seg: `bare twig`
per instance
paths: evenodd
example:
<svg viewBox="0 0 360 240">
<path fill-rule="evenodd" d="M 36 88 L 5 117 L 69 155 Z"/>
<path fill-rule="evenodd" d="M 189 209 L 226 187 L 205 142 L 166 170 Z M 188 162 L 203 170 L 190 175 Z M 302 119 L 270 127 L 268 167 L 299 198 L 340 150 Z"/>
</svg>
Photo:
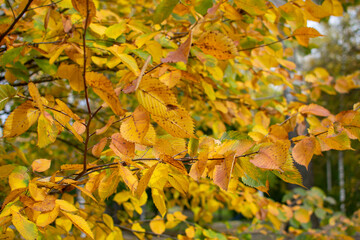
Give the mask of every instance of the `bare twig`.
<svg viewBox="0 0 360 240">
<path fill-rule="evenodd" d="M 242 49 L 238 50 L 240 51 L 246 51 L 255 49 L 267 46 L 271 46 L 270 45 L 284 41 L 292 37 L 293 36 L 289 36 L 287 37 L 282 39 L 266 44 L 259 45 L 254 47 Z"/>
</svg>

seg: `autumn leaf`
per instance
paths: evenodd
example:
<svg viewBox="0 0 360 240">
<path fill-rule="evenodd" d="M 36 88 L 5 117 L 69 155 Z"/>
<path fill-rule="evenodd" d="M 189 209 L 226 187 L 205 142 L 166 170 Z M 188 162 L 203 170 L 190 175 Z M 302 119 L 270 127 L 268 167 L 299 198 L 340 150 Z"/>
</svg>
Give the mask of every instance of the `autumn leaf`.
<svg viewBox="0 0 360 240">
<path fill-rule="evenodd" d="M 124 110 L 121 108 L 119 99 L 116 95 L 111 82 L 107 77 L 102 74 L 93 72 L 87 72 L 86 75 L 86 80 L 90 87 L 92 87 L 94 92 L 103 100 L 107 103 L 116 115 L 121 116 L 124 114 Z"/>
<path fill-rule="evenodd" d="M 58 131 L 55 124 L 52 124 L 54 123 L 48 119 L 51 118 L 50 114 L 48 118 L 41 114 L 38 120 L 38 126 L 37 130 L 38 134 L 38 146 L 41 148 L 45 147 L 51 143 L 55 142 L 56 140 L 57 135 Z"/>
<path fill-rule="evenodd" d="M 3 137 L 13 137 L 18 136 L 27 131 L 37 120 L 40 114 L 39 110 L 33 107 L 33 105 L 31 101 L 27 101 L 18 107 L 9 115 L 4 124 Z"/>
<path fill-rule="evenodd" d="M 33 171 L 39 172 L 43 172 L 49 169 L 51 165 L 51 160 L 45 159 L 38 159 L 34 161 L 31 166 L 32 166 Z"/>
<path fill-rule="evenodd" d="M 19 232 L 24 239 L 29 240 L 34 240 L 38 239 L 38 231 L 36 225 L 21 214 L 20 213 L 13 210 L 12 211 L 12 222 L 15 227 Z"/>
<path fill-rule="evenodd" d="M 315 151 L 316 143 L 316 138 L 314 137 L 309 137 L 302 140 L 298 143 L 295 146 L 292 152 L 293 157 L 295 161 L 299 164 L 305 166 L 307 169 Z"/>
<path fill-rule="evenodd" d="M 231 177 L 234 167 L 236 159 L 235 154 L 235 152 L 231 152 L 233 153 L 228 153 L 220 165 L 216 165 L 214 171 L 213 175 L 214 183 L 224 190 L 227 191 L 228 187 Z"/>
<path fill-rule="evenodd" d="M 164 233 L 165 229 L 165 225 L 164 220 L 159 216 L 157 216 L 150 221 L 150 227 L 152 231 L 153 232 L 159 235 L 162 235 L 160 234 Z"/>
<path fill-rule="evenodd" d="M 75 226 L 83 232 L 89 237 L 92 239 L 94 239 L 94 236 L 89 225 L 88 224 L 83 218 L 77 215 L 72 214 L 68 212 L 62 211 L 61 211 Z"/>
<path fill-rule="evenodd" d="M 195 42 L 195 45 L 201 49 L 205 54 L 208 54 L 213 56 L 221 60 L 232 59 L 238 54 L 237 51 L 236 47 L 234 43 L 230 38 L 223 34 L 219 32 L 207 32 L 202 34 L 200 38 Z"/>
<path fill-rule="evenodd" d="M 296 29 L 293 34 L 297 40 L 300 45 L 307 47 L 309 44 L 309 39 L 317 37 L 322 36 L 316 29 L 309 27 L 301 27 L 297 29 Z"/>
<path fill-rule="evenodd" d="M 277 141 L 277 142 L 269 144 L 265 144 L 264 146 L 260 148 L 259 152 L 249 161 L 252 163 L 256 166 L 260 168 L 266 169 L 277 170 L 282 171 L 281 167 L 286 161 L 290 145 L 288 141 Z"/>
<path fill-rule="evenodd" d="M 81 69 L 79 66 L 73 64 L 69 65 L 64 63 L 61 63 L 58 69 L 57 74 L 60 78 L 68 79 L 69 81 L 70 86 L 74 91 L 78 91 L 79 92 L 84 90 L 84 82 Z"/>
<path fill-rule="evenodd" d="M 198 181 L 201 177 L 202 176 L 204 171 L 205 171 L 206 165 L 208 158 L 208 152 L 206 151 L 201 151 L 199 154 L 198 159 L 191 167 L 189 174 L 194 180 Z"/>
<path fill-rule="evenodd" d="M 27 172 L 27 168 L 23 166 L 17 166 L 11 173 L 9 176 L 9 183 L 11 190 L 19 189 L 20 188 L 24 188 L 28 186 L 30 178 L 29 174 Z"/>
<path fill-rule="evenodd" d="M 119 156 L 124 156 L 133 157 L 135 153 L 135 144 L 126 140 L 122 137 L 120 133 L 115 133 L 111 136 L 111 140 L 110 147 L 114 152 L 116 154 Z"/>
<path fill-rule="evenodd" d="M 75 10 L 77 10 L 82 16 L 88 20 L 86 24 L 86 28 L 91 22 L 93 17 L 94 18 L 96 15 L 96 8 L 94 2 L 91 0 L 71 0 L 73 6 Z"/>
<path fill-rule="evenodd" d="M 163 22 L 165 19 L 169 17 L 171 13 L 174 8 L 178 3 L 178 0 L 162 0 L 160 4 L 156 7 L 153 17 L 153 21 L 155 24 L 159 24 Z"/>
<path fill-rule="evenodd" d="M 152 197 L 155 205 L 162 217 L 163 216 L 164 216 L 166 212 L 165 196 L 163 191 L 156 188 L 153 188 L 151 189 L 152 193 Z"/>
<path fill-rule="evenodd" d="M 13 97 L 15 96 L 17 92 L 13 87 L 9 85 L 5 84 L 4 85 L 0 85 L 0 110 L 2 110 L 5 106 L 8 101 Z"/>
<path fill-rule="evenodd" d="M 119 173 L 125 183 L 133 193 L 134 193 L 137 188 L 138 184 L 138 180 L 132 173 L 129 169 L 124 167 L 121 165 L 119 165 Z"/>
<path fill-rule="evenodd" d="M 188 58 L 189 55 L 192 42 L 192 31 L 190 31 L 189 34 L 189 36 L 185 42 L 180 45 L 178 49 L 174 51 L 169 53 L 166 58 L 162 59 L 161 62 L 166 63 L 170 63 L 183 62 L 186 64 L 187 64 Z"/>
<path fill-rule="evenodd" d="M 163 154 L 162 153 L 159 157 L 162 161 L 170 165 L 176 169 L 178 171 L 186 175 L 187 175 L 187 171 L 184 165 L 181 161 L 178 161 L 173 158 L 170 156 Z"/>
<path fill-rule="evenodd" d="M 330 111 L 325 108 L 316 104 L 311 104 L 307 105 L 304 105 L 298 109 L 301 114 L 311 114 L 319 116 L 323 116 L 326 117 L 330 115 Z"/>
<path fill-rule="evenodd" d="M 103 138 L 96 144 L 92 147 L 92 154 L 97 157 L 100 157 L 101 153 L 106 145 L 107 141 L 107 137 Z"/>
<path fill-rule="evenodd" d="M 148 131 L 150 123 L 150 117 L 148 112 L 140 105 L 135 110 L 131 115 L 131 116 L 124 120 L 120 128 L 121 135 L 127 140 L 131 142 L 141 143 L 143 140 Z"/>
<path fill-rule="evenodd" d="M 138 184 L 137 188 L 135 192 L 135 194 L 139 199 L 141 196 L 144 192 L 147 187 L 152 175 L 153 175 L 155 169 L 157 165 L 157 163 L 156 163 L 145 172 L 145 173 L 141 178 Z"/>
<path fill-rule="evenodd" d="M 55 206 L 55 207 L 52 211 L 43 213 L 40 214 L 36 220 L 36 225 L 40 227 L 45 227 L 55 221 L 55 220 L 58 216 L 60 212 L 60 208 L 59 206 Z"/>
<path fill-rule="evenodd" d="M 33 82 L 30 82 L 28 85 L 29 92 L 32 98 L 36 105 L 39 109 L 42 114 L 44 110 L 42 99 L 41 101 L 41 96 L 38 90 Z"/>
</svg>

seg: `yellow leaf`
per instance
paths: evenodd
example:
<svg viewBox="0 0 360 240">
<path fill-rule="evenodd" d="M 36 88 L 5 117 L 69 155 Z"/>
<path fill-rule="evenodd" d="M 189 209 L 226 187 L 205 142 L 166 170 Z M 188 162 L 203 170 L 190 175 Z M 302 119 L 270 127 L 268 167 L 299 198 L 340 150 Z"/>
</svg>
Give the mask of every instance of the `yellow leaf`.
<svg viewBox="0 0 360 240">
<path fill-rule="evenodd" d="M 185 139 L 181 138 L 177 138 L 168 134 L 162 136 L 158 138 L 154 146 L 154 149 L 156 153 L 162 153 L 171 156 L 177 155 L 179 157 L 185 156 L 186 153 L 183 151 L 186 150 L 186 146 Z"/>
<path fill-rule="evenodd" d="M 12 191 L 16 189 L 25 188 L 28 186 L 30 178 L 29 174 L 27 172 L 27 168 L 23 166 L 18 166 L 13 170 L 9 176 L 9 184 Z"/>
<path fill-rule="evenodd" d="M 137 188 L 135 192 L 135 195 L 139 198 L 140 198 L 146 189 L 151 178 L 158 163 L 157 163 L 152 166 L 152 167 L 147 170 L 146 171 L 144 175 L 141 178 L 138 184 Z"/>
<path fill-rule="evenodd" d="M 33 82 L 30 82 L 28 85 L 28 89 L 31 96 L 33 100 L 36 104 L 36 105 L 39 109 L 42 114 L 43 112 L 43 105 L 40 94 L 38 90 Z"/>
<path fill-rule="evenodd" d="M 0 166 L 0 178 L 5 178 L 9 176 L 15 167 L 16 166 L 12 165 L 9 164 L 7 165 Z"/>
<path fill-rule="evenodd" d="M 43 114 L 41 114 L 38 120 L 38 126 L 37 130 L 38 134 L 38 145 L 41 149 L 51 143 L 55 142 L 57 135 L 58 131 L 57 130 L 56 125 L 49 121 L 48 117 L 47 119 Z"/>
<path fill-rule="evenodd" d="M 128 186 L 131 191 L 132 192 L 134 193 L 138 185 L 138 180 L 132 173 L 129 169 L 125 167 L 120 164 L 119 167 L 119 173 L 123 179 L 123 180 L 127 186 Z"/>
<path fill-rule="evenodd" d="M 46 197 L 46 193 L 44 189 L 38 188 L 36 183 L 34 182 L 30 182 L 28 186 L 29 191 L 32 198 L 36 201 L 44 201 L 45 197 Z"/>
<path fill-rule="evenodd" d="M 135 59 L 131 56 L 126 54 L 116 54 L 116 56 L 120 58 L 123 63 L 137 76 L 139 76 L 140 72 L 140 70 L 137 64 Z"/>
<path fill-rule="evenodd" d="M 209 99 L 213 101 L 217 99 L 216 98 L 214 90 L 212 86 L 213 85 L 211 85 L 208 83 L 204 81 L 202 81 L 202 85 L 204 89 L 205 93 L 209 98 Z"/>
<path fill-rule="evenodd" d="M 185 195 L 188 193 L 189 187 L 189 181 L 186 176 L 186 175 L 179 173 L 181 172 L 171 171 L 173 172 L 169 173 L 168 180 L 171 186 L 173 186 L 176 190 Z"/>
<path fill-rule="evenodd" d="M 64 217 L 59 217 L 61 218 L 57 218 L 55 222 L 56 222 L 56 226 L 59 228 L 64 230 L 68 233 L 69 233 L 72 227 L 72 223 L 68 218 Z"/>
<path fill-rule="evenodd" d="M 68 116 L 77 121 L 80 121 L 80 117 L 72 112 L 72 111 L 65 103 L 58 99 L 55 100 L 58 105 L 60 110 L 68 115 Z"/>
<path fill-rule="evenodd" d="M 299 209 L 295 211 L 294 216 L 294 217 L 298 222 L 303 223 L 308 223 L 310 220 L 311 212 L 305 209 L 301 208 L 299 208 Z"/>
<path fill-rule="evenodd" d="M 107 77 L 102 74 L 93 72 L 89 72 L 87 73 L 86 74 L 86 80 L 90 87 L 92 87 L 94 92 L 103 100 L 108 104 L 115 114 L 120 116 L 124 114 L 124 110 L 121 108 L 119 99 L 116 95 L 111 82 Z"/>
<path fill-rule="evenodd" d="M 168 109 L 168 105 L 172 105 L 176 106 L 177 102 L 176 98 L 172 91 L 165 85 L 157 79 L 151 78 L 146 75 L 142 80 L 139 87 L 136 92 L 136 96 L 140 104 L 148 111 L 152 114 L 159 116 L 166 116 Z"/>
<path fill-rule="evenodd" d="M 297 40 L 300 45 L 307 47 L 309 43 L 309 39 L 317 37 L 322 36 L 316 29 L 308 27 L 301 27 L 297 29 L 296 29 L 293 34 Z"/>
<path fill-rule="evenodd" d="M 168 168 L 165 164 L 159 163 L 155 169 L 153 174 L 149 182 L 149 187 L 153 188 L 157 188 L 161 190 L 163 189 L 165 185 L 168 181 Z"/>
<path fill-rule="evenodd" d="M 37 120 L 40 114 L 40 112 L 38 109 L 34 108 L 31 101 L 27 101 L 18 107 L 9 115 L 4 124 L 3 137 L 13 137 L 18 136 L 27 131 Z"/>
<path fill-rule="evenodd" d="M 60 210 L 68 212 L 76 212 L 78 209 L 73 205 L 67 201 L 66 200 L 58 199 L 54 202 L 56 202 L 56 206 L 57 204 L 60 208 Z"/>
<path fill-rule="evenodd" d="M 98 191 L 99 196 L 102 202 L 104 200 L 115 192 L 118 185 L 120 181 L 119 171 L 118 169 L 114 169 L 112 172 L 106 174 L 109 174 L 107 175 L 101 179 L 99 184 Z"/>
<path fill-rule="evenodd" d="M 85 188 L 77 186 L 77 185 L 72 184 L 72 186 L 73 186 L 78 189 L 87 196 L 94 200 L 96 202 L 97 202 L 96 198 L 92 195 L 92 193 Z"/>
<path fill-rule="evenodd" d="M 125 20 L 121 20 L 119 23 L 115 24 L 112 25 L 107 28 L 105 32 L 105 35 L 110 38 L 115 39 L 116 39 L 123 34 L 123 33 L 126 29 L 126 24 Z"/>
<path fill-rule="evenodd" d="M 221 60 L 232 59 L 238 54 L 237 51 L 236 47 L 232 39 L 231 39 L 225 35 L 219 32 L 208 32 L 201 35 L 201 36 L 195 44 L 197 46 L 206 54 L 212 55 L 213 56 Z"/>
<path fill-rule="evenodd" d="M 104 213 L 102 216 L 102 218 L 107 227 L 109 227 L 112 231 L 114 228 L 114 223 L 112 217 L 107 214 Z"/>
<path fill-rule="evenodd" d="M 18 212 L 11 210 L 12 214 L 12 222 L 15 227 L 24 239 L 29 240 L 34 240 L 38 239 L 38 231 L 36 225 L 32 222 L 27 219 Z"/>
<path fill-rule="evenodd" d="M 60 210 L 59 212 L 60 207 L 58 206 L 56 206 L 52 211 L 40 214 L 36 220 L 36 225 L 40 227 L 45 227 L 55 221 L 55 220 L 59 214 Z"/>
<path fill-rule="evenodd" d="M 163 217 L 165 217 L 164 216 L 166 212 L 165 196 L 163 191 L 156 188 L 152 188 L 152 197 L 155 205 L 158 210 Z"/>
<path fill-rule="evenodd" d="M 76 65 L 72 64 L 73 65 L 68 65 L 64 63 L 61 63 L 58 69 L 57 74 L 60 78 L 64 78 L 69 80 L 70 87 L 75 91 L 81 92 L 80 91 L 84 90 L 84 82 L 82 74 L 82 69 Z"/>
<path fill-rule="evenodd" d="M 39 172 L 43 172 L 49 169 L 51 165 L 51 160 L 45 159 L 38 159 L 34 161 L 31 166 L 32 166 L 33 171 Z"/>
<path fill-rule="evenodd" d="M 150 117 L 148 112 L 140 105 L 135 110 L 131 115 L 131 116 L 124 121 L 121 125 L 120 130 L 122 137 L 131 142 L 141 143 L 143 140 L 148 131 L 150 123 Z"/>
<path fill-rule="evenodd" d="M 94 239 L 94 236 L 87 222 L 81 217 L 77 215 L 72 214 L 67 212 L 62 211 L 63 214 L 79 229 L 83 232 L 89 237 L 92 239 Z"/>
<path fill-rule="evenodd" d="M 195 137 L 194 132 L 194 124 L 193 120 L 185 109 L 178 107 L 177 109 L 171 110 L 166 113 L 165 116 L 159 116 L 153 115 L 152 117 L 155 122 L 156 122 L 170 134 L 175 137 L 184 138 L 186 138 Z"/>
<path fill-rule="evenodd" d="M 159 235 L 165 232 L 165 225 L 164 221 L 160 216 L 156 216 L 151 222 L 150 220 L 150 227 L 152 231 L 153 232 Z"/>
<path fill-rule="evenodd" d="M 135 231 L 133 232 L 139 240 L 144 240 L 145 238 L 145 229 L 141 227 L 142 226 L 138 223 L 135 223 L 133 224 L 131 229 Z"/>
</svg>

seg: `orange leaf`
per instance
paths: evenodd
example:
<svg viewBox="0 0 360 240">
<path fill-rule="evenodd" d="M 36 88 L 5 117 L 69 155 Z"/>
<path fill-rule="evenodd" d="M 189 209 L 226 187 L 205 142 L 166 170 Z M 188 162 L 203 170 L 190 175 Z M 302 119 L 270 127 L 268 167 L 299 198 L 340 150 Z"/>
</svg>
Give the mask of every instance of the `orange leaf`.
<svg viewBox="0 0 360 240">
<path fill-rule="evenodd" d="M 259 153 L 255 155 L 256 156 L 249 161 L 259 168 L 260 168 L 276 170 L 281 170 L 282 172 L 281 167 L 286 161 L 288 152 L 290 145 L 289 141 L 278 141 L 276 142 L 271 144 L 267 144 L 263 147 L 260 148 Z"/>
<path fill-rule="evenodd" d="M 214 178 L 214 183 L 224 190 L 227 190 L 231 177 L 232 172 L 235 164 L 236 159 L 235 156 L 235 152 L 231 152 L 233 153 L 228 154 L 222 162 L 221 165 L 216 165 L 214 171 L 213 180 Z"/>
<path fill-rule="evenodd" d="M 299 112 L 302 114 L 314 114 L 312 115 L 322 116 L 326 117 L 330 115 L 330 111 L 325 108 L 316 104 L 310 104 L 308 105 L 304 105 L 299 108 Z"/>
<path fill-rule="evenodd" d="M 129 169 L 125 167 L 120 164 L 119 167 L 119 173 L 123 179 L 125 183 L 133 193 L 134 193 L 137 188 L 138 184 L 138 180 L 132 173 Z"/>
<path fill-rule="evenodd" d="M 96 130 L 96 135 L 99 135 L 105 133 L 114 122 L 115 121 L 115 117 L 113 116 L 111 116 L 108 121 L 106 125 L 105 126 L 101 128 Z"/>
<path fill-rule="evenodd" d="M 51 160 L 43 159 L 39 159 L 35 160 L 32 164 L 32 167 L 33 171 L 39 172 L 43 172 L 49 169 L 51 165 Z"/>
<path fill-rule="evenodd" d="M 198 161 L 192 165 L 189 173 L 190 177 L 191 177 L 195 180 L 198 181 L 201 177 L 206 167 L 206 165 L 208 158 L 208 152 L 206 151 L 201 151 L 198 158 Z"/>
<path fill-rule="evenodd" d="M 236 47 L 234 43 L 230 38 L 223 34 L 219 32 L 208 32 L 201 35 L 201 36 L 195 44 L 197 46 L 206 54 L 207 54 L 211 55 L 221 60 L 232 59 L 238 54 L 237 51 Z"/>
<path fill-rule="evenodd" d="M 185 42 L 180 45 L 178 49 L 169 53 L 166 58 L 165 58 L 161 60 L 163 63 L 169 63 L 184 62 L 186 65 L 187 63 L 189 54 L 192 42 L 192 31 L 190 31 L 189 34 L 189 36 Z"/>
<path fill-rule="evenodd" d="M 298 143 L 297 143 L 293 149 L 292 154 L 294 158 L 294 159 L 297 163 L 306 167 L 307 169 L 315 151 L 316 144 L 316 140 L 317 141 L 315 137 L 309 137 L 302 140 Z"/>
<path fill-rule="evenodd" d="M 300 45 L 307 47 L 309 43 L 309 39 L 317 37 L 322 36 L 316 29 L 309 27 L 301 27 L 297 29 L 296 29 L 293 34 L 297 40 Z"/>
<path fill-rule="evenodd" d="M 128 141 L 123 138 L 120 133 L 115 133 L 111 136 L 111 140 L 110 147 L 114 152 L 117 155 L 121 157 L 122 156 L 124 156 L 133 157 L 135 153 L 135 144 Z"/>
<path fill-rule="evenodd" d="M 107 138 L 105 137 L 101 139 L 97 144 L 93 146 L 92 150 L 92 154 L 97 157 L 100 157 L 101 153 L 106 145 L 107 141 Z"/>
</svg>

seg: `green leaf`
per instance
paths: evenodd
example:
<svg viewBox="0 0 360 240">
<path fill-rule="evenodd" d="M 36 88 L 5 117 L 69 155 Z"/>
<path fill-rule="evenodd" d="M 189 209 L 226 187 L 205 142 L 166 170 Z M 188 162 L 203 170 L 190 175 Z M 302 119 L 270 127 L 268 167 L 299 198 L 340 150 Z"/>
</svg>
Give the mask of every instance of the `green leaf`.
<svg viewBox="0 0 360 240">
<path fill-rule="evenodd" d="M 24 47 L 20 47 L 16 48 L 13 48 L 9 50 L 4 53 L 1 59 L 1 65 L 4 66 L 9 63 L 10 63 L 18 56 L 19 56 Z"/>
<path fill-rule="evenodd" d="M 13 97 L 16 95 L 16 91 L 12 86 L 8 85 L 0 85 L 0 110 L 2 110 L 5 106 L 8 101 Z"/>
<path fill-rule="evenodd" d="M 157 7 L 154 14 L 153 18 L 153 22 L 156 24 L 160 24 L 161 23 L 167 18 L 168 18 L 179 1 L 177 0 L 163 0 Z"/>
<path fill-rule="evenodd" d="M 208 9 L 211 7 L 212 7 L 213 3 L 212 0 L 196 0 L 195 7 L 196 12 L 200 13 L 200 14 L 204 15 L 206 14 Z"/>
<path fill-rule="evenodd" d="M 54 64 L 50 64 L 48 60 L 44 59 L 35 59 L 36 64 L 40 67 L 43 72 L 47 74 L 52 75 L 56 74 L 57 70 L 57 66 Z"/>
</svg>

